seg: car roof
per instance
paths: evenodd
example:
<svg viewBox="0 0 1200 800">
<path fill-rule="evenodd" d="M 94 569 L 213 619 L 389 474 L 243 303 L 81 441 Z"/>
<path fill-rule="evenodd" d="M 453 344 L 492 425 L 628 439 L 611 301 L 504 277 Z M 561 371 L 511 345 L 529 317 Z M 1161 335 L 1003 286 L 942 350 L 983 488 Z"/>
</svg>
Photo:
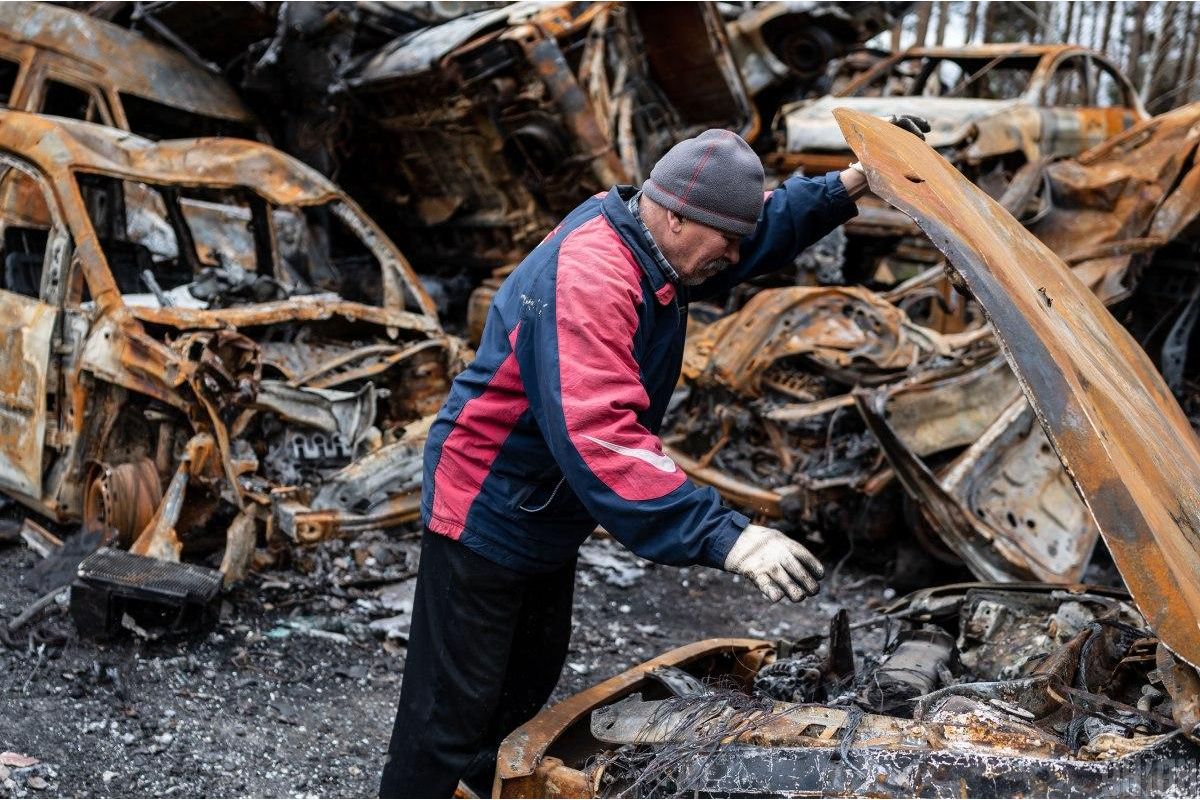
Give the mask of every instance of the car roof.
<svg viewBox="0 0 1200 800">
<path fill-rule="evenodd" d="M 26 159 L 55 179 L 67 179 L 71 171 L 97 172 L 150 183 L 221 187 L 246 185 L 272 203 L 282 205 L 308 205 L 343 196 L 339 189 L 320 173 L 272 146 L 253 141 L 223 137 L 153 141 L 110 127 L 68 119 L 0 109 L 0 148 Z"/>
<path fill-rule="evenodd" d="M 75 11 L 38 2 L 2 2 L 0 6 L 0 36 L 43 50 L 55 52 L 95 69 L 100 78 L 116 87 L 118 91 L 198 114 L 252 124 L 253 115 L 223 79 L 196 65 L 179 52 L 156 43 L 137 33 Z"/>
<path fill-rule="evenodd" d="M 919 57 L 950 58 L 994 58 L 1003 56 L 1041 58 L 1047 56 L 1054 56 L 1069 52 L 1088 52 L 1086 48 L 1076 45 L 1066 44 L 990 43 L 961 47 L 916 47 L 907 49 L 900 54 L 902 58 Z"/>
</svg>

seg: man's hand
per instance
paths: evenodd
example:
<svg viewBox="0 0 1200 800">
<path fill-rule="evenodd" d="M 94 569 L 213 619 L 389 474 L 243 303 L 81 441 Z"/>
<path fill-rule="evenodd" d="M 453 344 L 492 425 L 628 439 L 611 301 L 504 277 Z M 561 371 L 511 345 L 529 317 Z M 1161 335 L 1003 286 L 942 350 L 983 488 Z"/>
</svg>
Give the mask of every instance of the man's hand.
<svg viewBox="0 0 1200 800">
<path fill-rule="evenodd" d="M 929 122 L 923 118 L 918 116 L 907 114 L 890 116 L 889 122 L 925 141 L 925 134 L 931 131 L 931 126 Z"/>
<path fill-rule="evenodd" d="M 725 560 L 724 569 L 748 577 L 771 602 L 777 602 L 785 595 L 794 602 L 816 594 L 819 587 L 817 581 L 825 574 L 822 565 L 807 549 L 778 530 L 751 524 L 744 529 Z"/>
<path fill-rule="evenodd" d="M 839 176 L 842 183 L 851 199 L 856 199 L 869 189 L 861 162 L 853 162 L 847 169 L 842 171 Z M 925 133 L 931 131 L 931 126 L 925 119 L 918 116 L 907 114 L 890 116 L 889 122 L 925 141 Z"/>
</svg>

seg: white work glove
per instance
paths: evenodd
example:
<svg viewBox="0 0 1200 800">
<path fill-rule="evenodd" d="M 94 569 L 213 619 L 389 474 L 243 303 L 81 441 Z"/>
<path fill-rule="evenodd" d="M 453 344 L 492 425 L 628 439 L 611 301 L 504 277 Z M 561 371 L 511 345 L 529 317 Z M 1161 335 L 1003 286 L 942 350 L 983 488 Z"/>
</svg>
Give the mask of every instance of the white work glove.
<svg viewBox="0 0 1200 800">
<path fill-rule="evenodd" d="M 818 580 L 825 574 L 822 565 L 805 547 L 775 529 L 752 524 L 745 528 L 730 551 L 724 563 L 724 570 L 745 576 L 754 583 L 763 594 L 773 602 L 778 602 L 785 595 L 795 603 L 818 592 Z"/>
</svg>

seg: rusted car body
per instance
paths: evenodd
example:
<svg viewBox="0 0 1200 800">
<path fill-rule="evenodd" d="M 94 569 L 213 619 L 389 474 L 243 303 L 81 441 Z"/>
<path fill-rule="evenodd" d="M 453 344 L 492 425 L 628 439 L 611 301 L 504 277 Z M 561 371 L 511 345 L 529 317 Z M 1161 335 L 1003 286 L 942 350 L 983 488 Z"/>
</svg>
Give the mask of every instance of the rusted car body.
<svg viewBox="0 0 1200 800">
<path fill-rule="evenodd" d="M 936 261 L 924 273 L 884 294 L 834 288 L 765 289 L 738 312 L 713 324 L 692 323 L 684 372 L 685 399 L 673 408 L 666 430 L 672 454 L 694 479 L 717 487 L 730 502 L 790 529 L 874 540 L 870 520 L 905 515 L 907 526 L 932 556 L 951 564 L 966 563 L 980 580 L 1079 581 L 1099 533 L 1024 402 L 985 325 L 978 304 L 953 288 Z M 1200 281 L 1194 267 L 1200 236 L 1196 223 L 1200 199 L 1194 156 L 1200 141 L 1200 103 L 1144 122 L 1081 156 L 1025 171 L 1002 200 L 1015 212 L 1024 193 L 1040 191 L 1040 211 L 1025 226 L 1069 264 L 1076 277 L 1121 314 L 1193 417 L 1200 409 L 1194 341 Z M 889 371 L 872 362 L 914 328 L 928 341 L 958 341 L 969 330 L 971 347 L 897 361 Z M 890 493 L 895 477 L 904 489 L 903 513 Z M 821 355 L 837 342 L 842 366 Z M 938 253 L 922 233 L 912 240 Z M 848 305 L 815 299 L 848 297 Z"/>
<path fill-rule="evenodd" d="M 791 0 L 787 2 L 761 3 L 746 9 L 727 25 L 731 46 L 750 93 L 757 95 L 774 86 L 787 83 L 788 96 L 795 98 L 817 88 L 830 67 L 858 45 L 870 39 L 893 23 L 892 4 L 884 2 L 838 3 Z"/>
<path fill-rule="evenodd" d="M 153 139 L 222 135 L 261 138 L 254 116 L 222 79 L 199 67 L 175 50 L 155 43 L 132 31 L 50 3 L 15 2 L 0 4 L 0 105 L 8 108 L 82 120 L 120 128 Z"/>
<path fill-rule="evenodd" d="M 903 51 L 875 65 L 839 92 L 780 111 L 781 148 L 770 160 L 780 170 L 803 169 L 809 173 L 844 168 L 853 159 L 833 119 L 832 109 L 844 107 L 882 116 L 908 113 L 924 117 L 933 126 L 927 141 L 986 188 L 992 188 L 986 174 L 997 169 L 1012 171 L 1022 163 L 1035 162 L 1043 157 L 1076 155 L 1148 117 L 1130 83 L 1103 56 L 1073 45 L 988 44 L 962 48 L 916 48 Z"/>
<path fill-rule="evenodd" d="M 343 93 L 355 110 L 354 152 L 344 168 L 347 182 L 388 187 L 373 210 L 389 229 L 413 242 L 409 255 L 425 270 L 472 268 L 480 272 L 516 263 L 568 212 L 588 196 L 618 183 L 640 182 L 660 154 L 681 138 L 708 127 L 727 127 L 753 139 L 759 123 L 728 45 L 723 22 L 708 3 L 643 3 L 627 5 L 606 2 L 589 4 L 520 4 L 475 13 L 398 38 L 345 71 Z"/>
<path fill-rule="evenodd" d="M 994 198 L 1001 199 L 1023 168 L 1035 169 L 1046 159 L 1077 155 L 1148 117 L 1129 80 L 1100 55 L 1073 45 L 990 44 L 961 48 L 920 48 L 904 51 L 879 62 L 836 93 L 783 108 L 777 117 L 776 150 L 765 161 L 781 176 L 798 169 L 810 174 L 843 168 L 853 159 L 832 116 L 833 107 L 847 107 L 884 117 L 912 113 L 930 121 L 929 143 Z M 852 242 L 847 281 L 869 280 L 884 263 L 883 277 L 907 278 L 937 257 L 908 218 L 870 197 L 860 203 L 860 214 L 844 227 Z M 1028 209 L 1018 207 L 1014 212 L 1021 217 Z"/>
<path fill-rule="evenodd" d="M 1200 636 L 1200 546 L 1195 498 L 1200 495 L 1200 443 L 1150 360 L 1099 299 L 1058 256 L 929 146 L 871 115 L 839 109 L 838 119 L 877 196 L 909 215 L 946 255 L 959 283 L 984 309 L 1030 409 L 1012 405 L 986 438 L 1023 437 L 1032 414 L 1095 522 L 1129 590 L 1013 583 L 957 585 L 922 591 L 883 610 L 897 630 L 880 658 L 857 663 L 844 611 L 831 619 L 830 634 L 796 642 L 715 641 L 686 646 L 562 702 L 513 733 L 501 748 L 496 787 L 497 796 L 677 796 L 681 794 L 883 796 L 1175 796 L 1200 791 Z M 873 428 L 888 428 L 878 389 L 856 394 Z M 722 690 L 700 682 L 717 672 L 733 687 Z M 950 495 L 957 481 L 944 478 L 940 487 Z"/>
<path fill-rule="evenodd" d="M 4 492 L 48 517 L 101 532 L 105 543 L 168 561 L 225 548 L 220 570 L 229 583 L 272 548 L 395 523 L 416 515 L 424 418 L 436 410 L 462 357 L 459 341 L 443 333 L 430 299 L 401 254 L 354 202 L 320 175 L 267 145 L 232 139 L 175 140 L 156 144 L 113 129 L 15 112 L 0 112 L 0 222 L 3 226 L 3 400 L 5 422 L 0 439 L 0 484 Z"/>
<path fill-rule="evenodd" d="M 953 334 L 915 323 L 905 309 L 924 314 L 923 322 L 946 326 L 949 321 L 928 299 L 940 283 L 931 276 L 884 296 L 859 287 L 799 287 L 762 290 L 738 312 L 690 330 L 683 368 L 684 397 L 671 410 L 664 431 L 665 450 L 694 480 L 713 486 L 731 503 L 759 519 L 792 532 L 865 543 L 894 541 L 906 501 L 918 505 L 909 520 L 919 543 L 936 559 L 968 566 L 979 579 L 1073 582 L 1081 579 L 1099 533 L 1029 411 L 987 325 L 977 318 Z M 970 507 L 958 529 L 923 518 L 944 492 Z M 875 425 L 861 394 L 869 390 L 885 426 Z M 949 482 L 943 487 L 927 464 L 936 464 Z M 896 489 L 897 476 L 912 500 Z M 925 492 L 910 490 L 919 479 Z"/>
<path fill-rule="evenodd" d="M 1200 493 L 1200 444 L 1182 410 L 1146 354 L 1099 300 L 1046 245 L 915 137 L 894 135 L 883 121 L 849 110 L 838 111 L 848 141 L 867 166 L 868 179 L 875 194 L 914 218 L 943 251 L 969 291 L 988 314 L 1002 348 L 1053 447 L 1088 506 L 1125 581 L 1151 627 L 1170 649 L 1192 664 L 1200 663 L 1200 639 L 1195 634 L 1200 605 L 1195 578 L 1200 571 L 1199 513 L 1193 501 Z M 953 215 L 948 211 L 947 198 L 955 198 Z"/>
<path fill-rule="evenodd" d="M 829 633 L 794 642 L 722 639 L 687 644 L 562 701 L 511 734 L 500 748 L 494 797 L 743 796 L 998 797 L 1182 796 L 1200 789 L 1195 739 L 1197 673 L 1139 627 L 1142 618 L 1121 591 L 1096 587 L 982 583 L 944 586 L 912 594 L 883 609 L 896 641 L 879 660 L 856 658 L 844 611 L 832 619 Z"/>
</svg>

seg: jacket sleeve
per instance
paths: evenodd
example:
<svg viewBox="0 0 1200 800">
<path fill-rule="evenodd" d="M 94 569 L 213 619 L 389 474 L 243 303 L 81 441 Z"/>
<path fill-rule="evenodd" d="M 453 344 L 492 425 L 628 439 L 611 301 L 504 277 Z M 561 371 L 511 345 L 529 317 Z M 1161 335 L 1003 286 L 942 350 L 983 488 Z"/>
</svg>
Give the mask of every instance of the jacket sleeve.
<svg viewBox="0 0 1200 800">
<path fill-rule="evenodd" d="M 762 215 L 754 233 L 742 241 L 738 264 L 693 289 L 689 297 L 697 299 L 718 295 L 751 278 L 791 265 L 798 254 L 825 236 L 838 226 L 855 216 L 857 209 L 842 183 L 837 172 L 830 172 L 819 178 L 791 177 L 767 196 Z"/>
<path fill-rule="evenodd" d="M 748 523 L 747 517 L 723 506 L 715 489 L 694 485 L 664 452 L 660 441 L 640 418 L 650 406 L 633 349 L 639 323 L 638 306 L 643 302 L 639 268 L 603 232 L 576 230 L 561 246 L 551 297 L 524 298 L 517 349 L 521 376 L 535 419 L 566 480 L 593 518 L 627 547 L 642 557 L 664 564 L 722 566 L 730 548 Z"/>
</svg>

